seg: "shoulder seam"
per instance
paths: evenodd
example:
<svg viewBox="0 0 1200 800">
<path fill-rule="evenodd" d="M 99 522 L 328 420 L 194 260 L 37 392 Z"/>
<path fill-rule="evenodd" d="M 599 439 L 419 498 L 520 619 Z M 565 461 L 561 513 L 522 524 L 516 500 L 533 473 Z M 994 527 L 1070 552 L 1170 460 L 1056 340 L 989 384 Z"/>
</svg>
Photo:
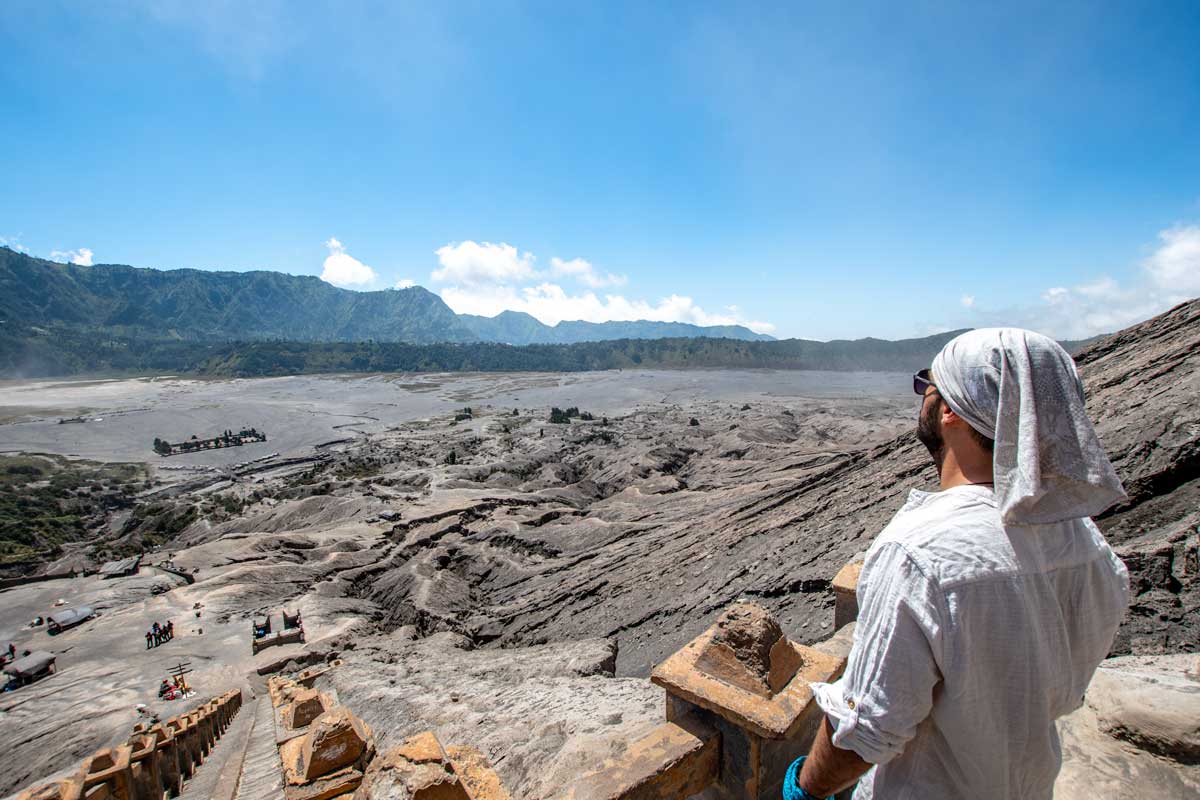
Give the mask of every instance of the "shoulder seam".
<svg viewBox="0 0 1200 800">
<path fill-rule="evenodd" d="M 951 630 L 948 623 L 951 618 L 944 588 L 928 567 L 905 542 L 893 540 L 882 542 L 881 549 L 890 546 L 894 546 L 901 551 L 931 586 L 935 594 L 941 617 L 942 663 L 950 667 L 955 667 L 948 662 L 955 651 L 950 645 Z"/>
</svg>

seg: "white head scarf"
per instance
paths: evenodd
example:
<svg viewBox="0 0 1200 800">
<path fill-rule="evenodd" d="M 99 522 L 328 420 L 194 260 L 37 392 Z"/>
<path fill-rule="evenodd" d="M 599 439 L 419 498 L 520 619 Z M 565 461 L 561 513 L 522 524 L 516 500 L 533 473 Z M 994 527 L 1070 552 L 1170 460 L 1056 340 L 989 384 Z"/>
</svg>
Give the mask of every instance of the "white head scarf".
<svg viewBox="0 0 1200 800">
<path fill-rule="evenodd" d="M 1126 496 L 1085 411 L 1083 387 L 1071 356 L 1051 338 L 1015 327 L 972 330 L 949 341 L 933 361 L 932 374 L 939 393 L 953 411 L 981 433 L 994 440 L 993 466 L 995 495 L 1005 524 L 1038 524 L 1096 515 Z"/>
</svg>

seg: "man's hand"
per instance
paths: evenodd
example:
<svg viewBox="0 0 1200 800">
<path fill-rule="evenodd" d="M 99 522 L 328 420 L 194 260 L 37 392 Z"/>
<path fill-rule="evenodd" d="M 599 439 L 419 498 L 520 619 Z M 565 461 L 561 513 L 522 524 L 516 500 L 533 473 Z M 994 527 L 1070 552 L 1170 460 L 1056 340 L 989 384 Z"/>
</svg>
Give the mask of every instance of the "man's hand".
<svg viewBox="0 0 1200 800">
<path fill-rule="evenodd" d="M 850 786 L 873 766 L 854 752 L 835 747 L 832 742 L 833 729 L 827 717 L 823 717 L 821 725 L 798 779 L 799 786 L 810 795 L 822 798 L 829 797 Z"/>
</svg>

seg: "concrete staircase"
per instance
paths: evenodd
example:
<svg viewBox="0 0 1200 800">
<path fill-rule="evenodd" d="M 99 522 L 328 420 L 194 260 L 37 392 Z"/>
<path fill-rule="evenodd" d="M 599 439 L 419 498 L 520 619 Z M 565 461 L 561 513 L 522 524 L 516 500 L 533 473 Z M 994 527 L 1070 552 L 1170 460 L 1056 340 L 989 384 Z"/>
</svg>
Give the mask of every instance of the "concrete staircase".
<svg viewBox="0 0 1200 800">
<path fill-rule="evenodd" d="M 276 740 L 274 712 L 269 696 L 265 694 L 255 700 L 253 714 L 246 714 L 247 719 L 252 719 L 253 725 L 247 740 L 240 768 L 240 777 L 231 800 L 283 800 L 282 772 Z"/>
</svg>

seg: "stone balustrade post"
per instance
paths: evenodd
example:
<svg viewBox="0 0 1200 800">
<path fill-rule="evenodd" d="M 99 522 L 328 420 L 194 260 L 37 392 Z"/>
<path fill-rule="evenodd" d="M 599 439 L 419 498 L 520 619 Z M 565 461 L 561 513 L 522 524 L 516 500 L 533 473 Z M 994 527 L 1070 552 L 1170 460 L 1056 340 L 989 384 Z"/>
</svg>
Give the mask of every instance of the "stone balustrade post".
<svg viewBox="0 0 1200 800">
<path fill-rule="evenodd" d="M 807 752 L 823 717 L 813 698 L 810 683 L 834 681 L 845 667 L 845 658 L 791 642 L 784 635 L 778 623 L 763 607 L 741 602 L 726 610 L 715 625 L 658 666 L 652 673 L 652 681 L 666 690 L 666 715 L 669 722 L 707 725 L 720 735 L 720 770 L 713 789 L 718 796 L 732 800 L 777 800 L 781 795 L 783 778 L 790 763 Z"/>
<path fill-rule="evenodd" d="M 84 796 L 87 800 L 106 798 L 114 800 L 132 800 L 132 782 L 131 755 L 132 749 L 128 744 L 115 748 L 108 748 L 98 751 L 85 762 L 83 782 Z"/>
<path fill-rule="evenodd" d="M 128 742 L 115 748 L 99 750 L 83 761 L 75 775 L 28 788 L 15 796 L 17 800 L 163 800 L 164 795 L 176 798 L 182 791 L 185 780 L 192 776 L 216 742 L 227 730 L 242 701 L 241 690 L 231 690 L 186 713 L 150 727 L 145 723 L 137 723 Z"/>
<path fill-rule="evenodd" d="M 162 792 L 166 793 L 170 797 L 175 797 L 182 791 L 183 775 L 180 762 L 181 754 L 184 750 L 175 734 L 175 729 L 159 724 L 150 729 L 150 734 L 154 736 L 156 744 L 157 768 Z"/>
<path fill-rule="evenodd" d="M 181 782 L 191 777 L 196 766 L 200 761 L 197 745 L 196 732 L 187 715 L 170 718 L 166 724 L 171 730 L 176 743 L 177 765 Z"/>
<path fill-rule="evenodd" d="M 213 744 L 212 728 L 211 721 L 203 711 L 199 709 L 195 709 L 188 713 L 197 732 L 201 761 L 208 756 Z"/>
<path fill-rule="evenodd" d="M 134 734 L 129 743 L 132 750 L 130 757 L 132 772 L 132 800 L 162 800 L 163 790 L 159 768 L 159 760 L 157 752 L 157 738 L 148 732 Z"/>
<path fill-rule="evenodd" d="M 863 564 L 865 554 L 859 553 L 837 573 L 832 582 L 832 587 L 835 595 L 834 630 L 839 630 L 851 622 L 856 621 L 858 612 L 857 587 Z"/>
<path fill-rule="evenodd" d="M 16 795 L 16 800 L 82 800 L 84 794 L 82 769 L 74 775 L 42 785 L 29 788 Z"/>
<path fill-rule="evenodd" d="M 224 728 L 228 728 L 237 712 L 238 708 L 236 702 L 237 693 L 233 692 L 228 692 L 220 698 L 220 706 Z"/>
<path fill-rule="evenodd" d="M 225 728 L 220 704 L 218 700 L 214 699 L 209 701 L 203 708 L 205 714 L 209 719 L 212 730 L 212 735 L 214 742 L 223 735 Z"/>
</svg>

